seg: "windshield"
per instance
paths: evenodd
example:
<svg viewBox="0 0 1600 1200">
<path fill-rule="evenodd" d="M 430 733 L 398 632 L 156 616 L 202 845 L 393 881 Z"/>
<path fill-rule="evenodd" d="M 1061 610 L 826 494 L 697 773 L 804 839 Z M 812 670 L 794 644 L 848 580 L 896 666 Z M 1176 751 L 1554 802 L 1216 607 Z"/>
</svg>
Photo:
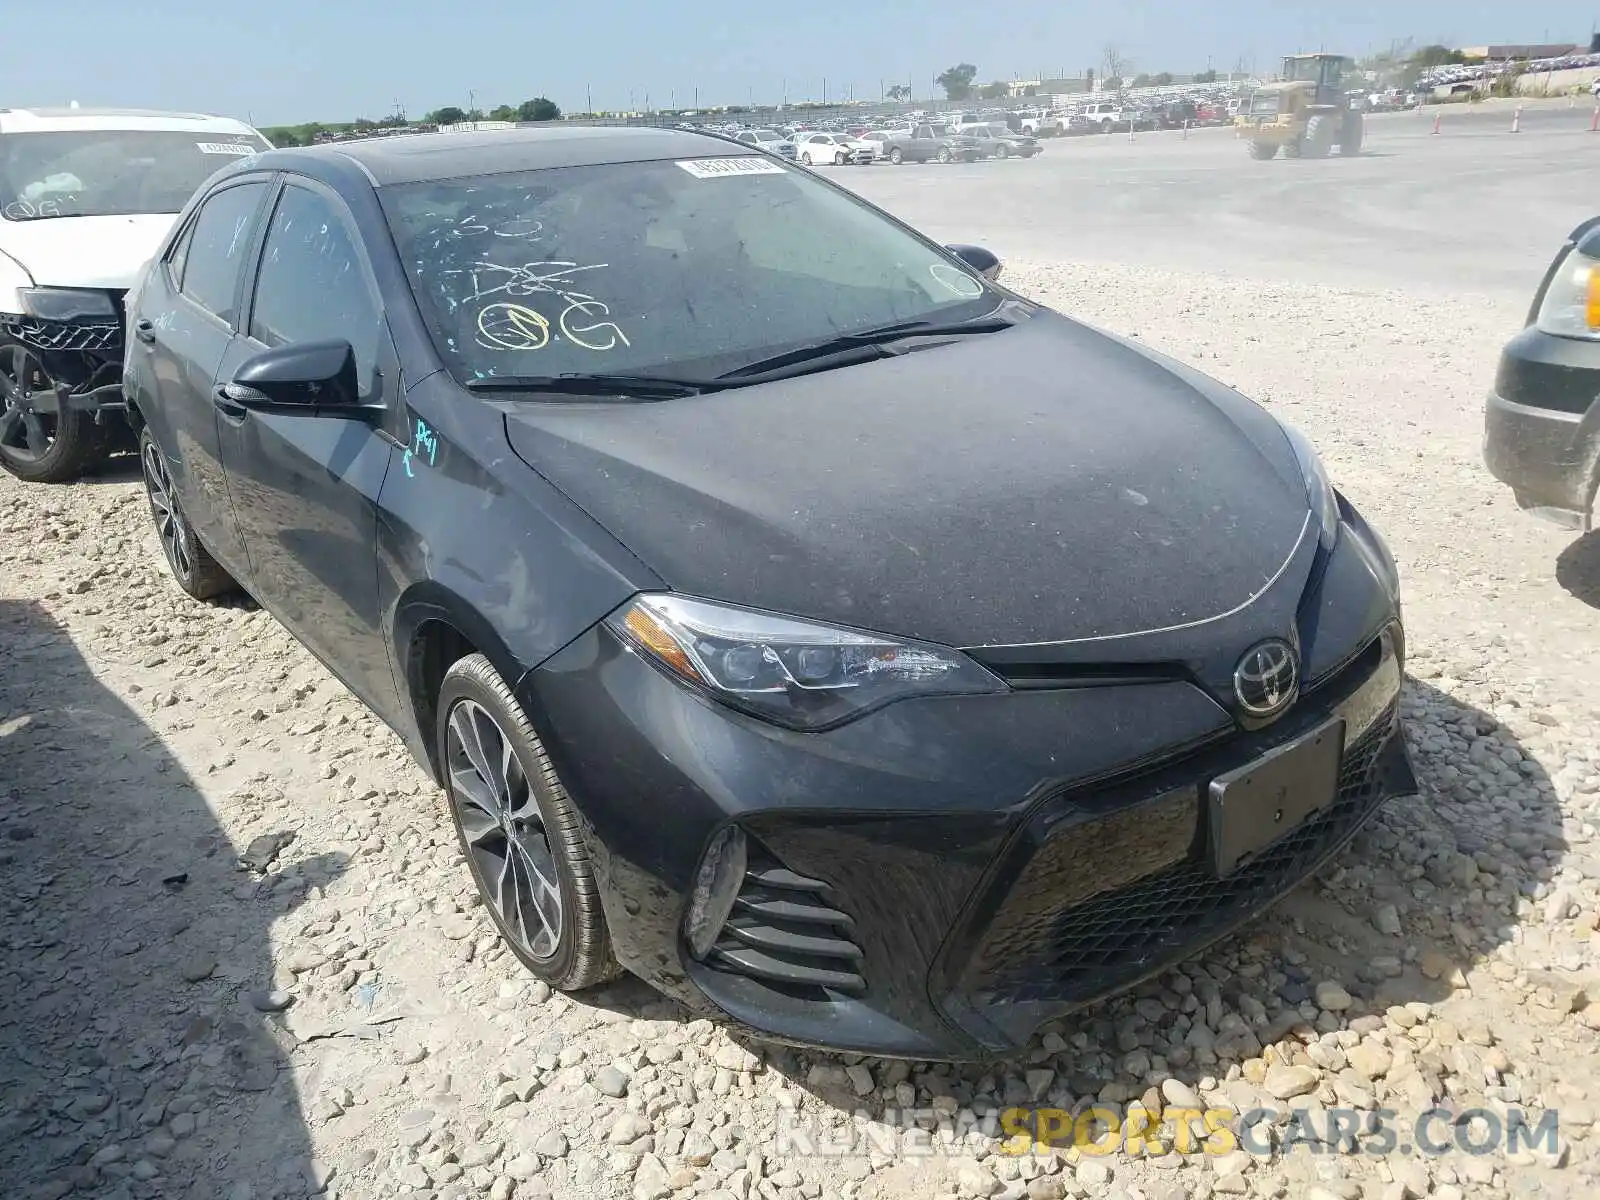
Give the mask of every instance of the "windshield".
<svg viewBox="0 0 1600 1200">
<path fill-rule="evenodd" d="M 572 167 L 384 187 L 379 194 L 416 295 L 442 357 L 458 379 L 641 371 L 703 377 L 842 334 L 916 320 L 958 321 L 990 312 L 999 300 L 976 275 L 853 198 L 800 171 L 763 158 L 743 157 Z"/>
<path fill-rule="evenodd" d="M 1249 112 L 1253 115 L 1276 115 L 1279 111 L 1279 93 L 1258 91 L 1251 96 Z"/>
<path fill-rule="evenodd" d="M 270 149 L 264 139 L 252 135 L 130 130 L 73 130 L 65 131 L 10 133 L 0 138 L 0 218 L 16 221 L 61 217 L 177 213 L 209 176 L 238 157 Z"/>
</svg>

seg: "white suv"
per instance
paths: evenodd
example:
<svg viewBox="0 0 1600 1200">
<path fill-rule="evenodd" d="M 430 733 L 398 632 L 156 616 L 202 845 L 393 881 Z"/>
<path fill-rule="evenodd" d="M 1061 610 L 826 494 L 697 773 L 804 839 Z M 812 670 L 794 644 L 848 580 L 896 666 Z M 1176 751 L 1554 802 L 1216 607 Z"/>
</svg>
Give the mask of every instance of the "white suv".
<svg viewBox="0 0 1600 1200">
<path fill-rule="evenodd" d="M 124 426 L 120 418 L 125 295 L 196 188 L 224 165 L 271 148 L 269 141 L 247 124 L 223 117 L 131 110 L 0 108 L 0 464 L 19 478 L 53 483 L 75 477 L 113 449 Z"/>
</svg>

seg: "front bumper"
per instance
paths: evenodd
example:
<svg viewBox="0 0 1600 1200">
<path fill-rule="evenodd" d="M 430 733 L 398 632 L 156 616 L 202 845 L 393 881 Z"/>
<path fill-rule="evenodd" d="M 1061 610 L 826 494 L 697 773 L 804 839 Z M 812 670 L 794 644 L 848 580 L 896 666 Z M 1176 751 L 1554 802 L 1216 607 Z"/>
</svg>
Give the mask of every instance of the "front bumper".
<svg viewBox="0 0 1600 1200">
<path fill-rule="evenodd" d="M 1596 485 L 1600 480 L 1600 344 L 1552 336 L 1530 326 L 1511 341 L 1503 350 L 1494 387 L 1486 402 L 1483 449 L 1486 466 L 1495 477 L 1512 488 L 1520 506 L 1543 510 L 1586 529 L 1592 527 Z"/>
<path fill-rule="evenodd" d="M 585 820 L 588 844 L 619 961 L 659 988 L 770 1040 L 916 1059 L 981 1059 L 1022 1050 L 1039 1025 L 1184 959 L 1268 906 L 1338 851 L 1385 799 L 1416 791 L 1397 715 L 1404 651 L 1397 607 L 1372 570 L 1367 528 L 1353 515 L 1325 577 L 1369 573 L 1349 604 L 1309 603 L 1326 640 L 1300 701 L 1272 726 L 1247 733 L 1198 681 L 1169 679 L 1016 690 L 1000 695 L 902 700 L 825 733 L 801 734 L 747 718 L 686 689 L 598 625 L 522 680 L 518 692 Z M 1221 881 L 1210 874 L 1202 799 L 1208 781 L 1333 716 L 1347 723 L 1338 798 Z M 746 833 L 752 856 L 731 924 L 704 963 L 688 954 L 681 926 L 703 851 L 730 821 Z"/>
<path fill-rule="evenodd" d="M 32 350 L 58 394 L 58 402 L 65 407 L 89 412 L 125 408 L 121 379 L 124 345 L 123 292 L 113 292 L 112 298 L 117 314 L 103 319 L 51 320 L 27 314 L 0 313 L 0 338 Z"/>
</svg>

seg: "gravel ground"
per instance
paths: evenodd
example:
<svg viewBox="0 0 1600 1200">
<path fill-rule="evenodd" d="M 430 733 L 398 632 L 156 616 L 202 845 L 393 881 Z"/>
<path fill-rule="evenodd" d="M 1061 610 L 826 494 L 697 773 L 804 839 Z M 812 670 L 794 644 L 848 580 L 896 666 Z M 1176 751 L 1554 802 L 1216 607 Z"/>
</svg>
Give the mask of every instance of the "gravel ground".
<svg viewBox="0 0 1600 1200">
<path fill-rule="evenodd" d="M 1424 794 L 1385 811 L 1333 866 L 1239 936 L 1135 992 L 1047 1030 L 1024 1061 L 994 1070 L 850 1059 L 743 1044 L 627 980 L 579 1000 L 550 995 L 500 949 L 475 901 L 439 796 L 391 735 L 263 612 L 189 603 L 166 576 L 137 482 L 126 474 L 55 489 L 0 480 L 0 1195 L 8 1197 L 535 1197 L 774 1200 L 963 1196 L 1163 1200 L 1220 1195 L 1328 1197 L 1594 1196 L 1600 1188 L 1600 847 L 1600 536 L 1578 541 L 1520 515 L 1478 464 L 1478 419 L 1496 348 L 1521 314 L 1505 299 L 1418 296 L 1055 263 L 1010 265 L 1007 282 L 1099 325 L 1138 337 L 1252 394 L 1315 437 L 1341 486 L 1389 534 L 1404 576 L 1412 661 L 1403 710 Z M 1105 1158 L 1071 1150 L 1015 1156 L 981 1127 L 932 1156 L 894 1151 L 884 1123 L 921 1108 L 923 1123 L 1027 1101 L 1070 1110 L 1097 1100 L 1165 1108 L 1276 1108 L 1262 1154 L 1188 1155 L 1172 1137 Z M 1401 1128 L 1436 1103 L 1450 1110 L 1560 1109 L 1556 1152 L 1381 1156 L 1331 1153 L 1328 1108 L 1395 1109 Z M 782 1132 L 796 1123 L 855 1152 L 837 1157 Z"/>
</svg>

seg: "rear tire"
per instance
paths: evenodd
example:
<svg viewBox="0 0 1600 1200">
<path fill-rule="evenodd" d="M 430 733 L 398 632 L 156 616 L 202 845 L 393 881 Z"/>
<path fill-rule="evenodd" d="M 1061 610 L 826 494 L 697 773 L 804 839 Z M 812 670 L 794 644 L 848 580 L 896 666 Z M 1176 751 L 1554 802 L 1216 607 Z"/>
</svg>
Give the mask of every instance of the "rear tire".
<svg viewBox="0 0 1600 1200">
<path fill-rule="evenodd" d="M 806 151 L 801 157 L 802 164 L 809 167 L 813 165 L 812 155 Z"/>
<path fill-rule="evenodd" d="M 1351 157 L 1361 155 L 1364 139 L 1364 119 L 1361 114 L 1352 112 L 1346 115 L 1340 143 L 1340 152 L 1342 156 Z"/>
<path fill-rule="evenodd" d="M 1251 158 L 1263 161 L 1274 159 L 1278 153 L 1279 147 L 1277 143 L 1257 140 L 1253 140 L 1247 143 L 1248 152 Z"/>
<path fill-rule="evenodd" d="M 1324 114 L 1317 114 L 1309 117 L 1306 128 L 1302 156 L 1306 158 L 1318 159 L 1327 157 L 1331 152 L 1335 138 L 1335 127 L 1331 117 Z"/>
<path fill-rule="evenodd" d="M 64 406 L 38 353 L 11 339 L 0 339 L 0 465 L 17 478 L 30 482 L 57 483 L 74 480 L 105 459 L 108 453 L 106 430 L 96 424 L 94 413 Z"/>
<path fill-rule="evenodd" d="M 890 163 L 897 166 L 903 164 L 903 154 L 899 147 L 895 147 L 890 150 L 888 157 Z"/>
<path fill-rule="evenodd" d="M 996 157 L 1003 160 L 1009 158 L 1010 154 L 1009 147 L 1003 143 L 997 147 L 995 154 Z"/>
<path fill-rule="evenodd" d="M 534 975 L 559 991 L 576 991 L 598 985 L 620 975 L 578 815 L 541 742 L 503 679 L 484 655 L 474 653 L 456 662 L 445 674 L 437 701 L 436 747 L 452 817 L 468 865 L 487 912 L 506 945 Z M 501 899 L 495 862 L 515 861 L 509 902 Z M 505 820 L 489 815 L 485 803 L 501 807 Z M 528 932 L 529 905 L 541 929 Z M 552 890 L 559 899 L 555 913 L 548 912 Z M 553 937 L 546 922 L 553 914 L 557 928 Z"/>
<path fill-rule="evenodd" d="M 952 151 L 947 147 L 941 147 L 938 151 L 936 157 L 936 161 L 942 164 L 949 164 L 952 160 Z"/>
<path fill-rule="evenodd" d="M 195 533 L 181 510 L 165 455 L 146 426 L 140 433 L 138 449 L 148 503 L 170 572 L 181 589 L 194 599 L 205 601 L 235 590 L 238 585 L 228 572 L 213 558 Z"/>
</svg>

